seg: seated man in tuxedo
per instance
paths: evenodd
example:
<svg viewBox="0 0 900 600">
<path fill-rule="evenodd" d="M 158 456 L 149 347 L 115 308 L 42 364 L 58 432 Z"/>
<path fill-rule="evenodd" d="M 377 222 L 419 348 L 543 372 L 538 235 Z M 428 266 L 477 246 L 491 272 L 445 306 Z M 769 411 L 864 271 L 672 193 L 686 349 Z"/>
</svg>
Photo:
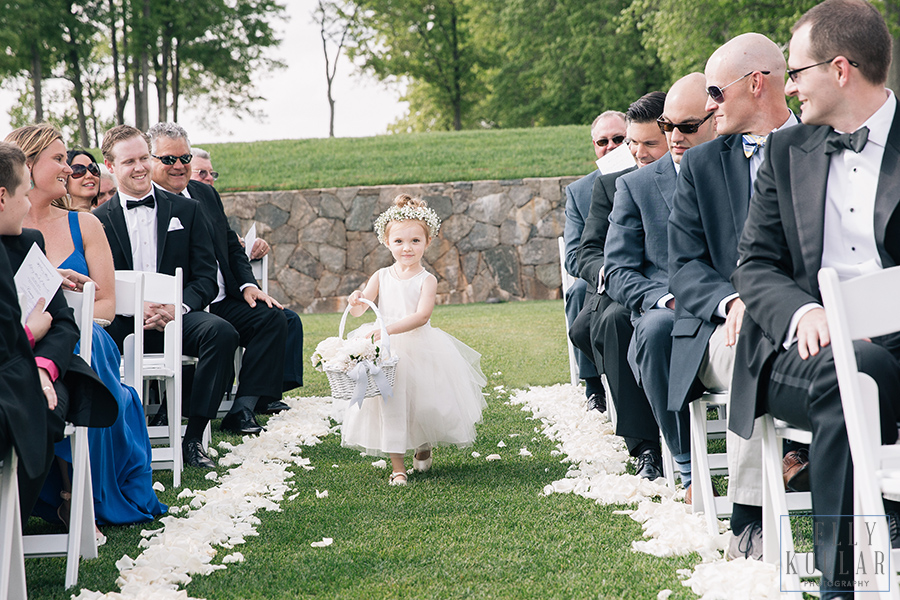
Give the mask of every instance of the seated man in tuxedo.
<svg viewBox="0 0 900 600">
<path fill-rule="evenodd" d="M 282 383 L 270 373 L 283 373 L 287 338 L 287 319 L 281 305 L 258 288 L 247 256 L 236 235 L 230 228 L 218 193 L 208 185 L 190 180 L 190 165 L 184 163 L 184 156 L 191 160 L 190 145 L 186 131 L 176 124 L 163 122 L 150 127 L 152 180 L 155 186 L 176 195 L 192 198 L 200 202 L 201 212 L 211 234 L 217 265 L 218 294 L 209 307 L 210 312 L 228 321 L 240 333 L 240 345 L 245 348 L 239 379 L 239 387 L 232 409 L 222 422 L 222 429 L 235 433 L 257 433 L 262 430 L 254 418 L 254 410 L 271 413 L 286 409 L 287 405 L 281 402 Z"/>
<path fill-rule="evenodd" d="M 807 11 L 792 28 L 785 93 L 801 100 L 801 124 L 770 135 L 739 244 L 740 263 L 730 278 L 746 307 L 735 356 L 729 428 L 746 439 L 752 434 L 755 416 L 765 412 L 811 432 L 809 483 L 812 496 L 816 567 L 822 572 L 821 599 L 853 598 L 857 559 L 852 538 L 853 469 L 825 313 L 816 276 L 821 267 L 834 267 L 842 281 L 900 264 L 900 224 L 897 189 L 900 185 L 900 108 L 893 92 L 885 87 L 891 59 L 892 39 L 882 14 L 866 0 L 826 0 Z M 894 444 L 898 438 L 897 417 L 900 412 L 900 336 L 894 334 L 853 344 L 859 368 L 877 382 L 882 444 Z M 885 500 L 885 508 L 896 520 L 900 504 Z"/>
<path fill-rule="evenodd" d="M 669 411 L 668 394 L 675 299 L 670 292 L 668 282 L 667 226 L 676 183 L 678 166 L 685 151 L 715 138 L 714 123 L 705 108 L 707 96 L 704 74 L 692 73 L 678 80 L 668 92 L 663 113 L 656 124 L 664 133 L 669 152 L 650 167 L 623 176 L 616 183 L 616 191 L 605 248 L 606 290 L 614 300 L 631 310 L 634 332 L 627 353 L 628 361 L 649 402 L 657 424 L 681 472 L 682 480 L 690 495 L 690 437 L 687 411 Z"/>
<path fill-rule="evenodd" d="M 611 299 L 604 285 L 604 248 L 609 228 L 609 215 L 613 208 L 616 182 L 620 177 L 651 164 L 667 154 L 666 140 L 656 121 L 663 111 L 666 94 L 662 92 L 650 92 L 632 103 L 626 113 L 628 144 L 638 166 L 618 172 L 599 176 L 593 185 L 590 209 L 578 250 L 579 276 L 588 283 L 584 306 L 569 333 L 573 343 L 594 357 L 595 364 L 606 374 L 617 416 L 616 433 L 624 438 L 629 454 L 637 459 L 637 475 L 652 480 L 663 476 L 659 431 L 644 391 L 638 385 L 625 357 L 633 331 L 629 310 Z"/>
<path fill-rule="evenodd" d="M 565 270 L 576 279 L 566 294 L 565 311 L 570 330 L 583 305 L 588 285 L 586 281 L 580 278 L 577 257 L 579 246 L 591 203 L 591 193 L 594 183 L 602 173 L 597 169 L 567 186 L 565 191 L 566 197 L 565 212 L 566 218 L 564 230 L 565 256 Z M 624 142 L 626 129 L 624 113 L 615 111 L 606 111 L 595 118 L 591 128 L 592 147 L 598 160 Z M 576 347 L 575 354 L 579 377 L 585 381 L 589 409 L 595 409 L 603 413 L 606 409 L 605 393 L 597 367 L 594 363 L 592 354 L 586 354 Z"/>
<path fill-rule="evenodd" d="M 104 226 L 117 270 L 140 270 L 174 275 L 176 268 L 182 267 L 184 281 L 183 306 L 147 304 L 143 314 L 132 317 L 117 316 L 107 330 L 120 346 L 127 335 L 133 331 L 133 318 L 143 318 L 145 333 L 145 348 L 153 353 L 161 351 L 165 324 L 173 319 L 175 310 L 184 311 L 183 353 L 198 357 L 195 377 L 204 384 L 193 387 L 182 412 L 188 420 L 183 442 L 184 461 L 186 465 L 203 468 L 214 468 L 215 464 L 204 452 L 201 440 L 204 429 L 215 416 L 222 398 L 233 380 L 233 360 L 240 336 L 226 320 L 202 310 L 217 296 L 215 256 L 209 230 L 198 202 L 174 196 L 151 185 L 151 159 L 148 136 L 133 127 L 121 124 L 106 132 L 101 148 L 106 166 L 117 178 L 118 192 L 111 200 L 96 209 L 95 214 Z"/>
<path fill-rule="evenodd" d="M 283 391 L 287 392 L 303 385 L 303 328 L 301 320 L 298 314 L 292 310 L 285 308 L 283 312 L 287 318 L 287 334 L 283 382 Z M 191 183 L 188 184 L 187 193 L 193 197 L 192 189 L 199 190 L 197 194 L 209 195 L 207 190 L 196 183 L 204 183 L 210 186 L 217 199 L 217 204 L 222 204 L 218 192 L 213 188 L 219 172 L 214 171 L 209 152 L 199 148 L 191 147 L 190 152 L 192 156 L 191 165 Z M 264 239 L 257 237 L 249 253 L 251 264 L 255 261 L 259 261 L 270 252 L 271 247 Z M 276 407 L 287 408 L 285 404 L 279 401 L 270 405 L 264 412 L 271 414 L 277 412 Z M 237 238 L 243 247 L 244 241 L 236 231 Z M 180 180 L 176 184 L 180 187 Z"/>
<path fill-rule="evenodd" d="M 37 230 L 23 230 L 22 222 L 30 207 L 28 195 L 32 182 L 25 156 L 16 145 L 0 141 L 0 284 L 0 456 L 13 444 L 19 461 L 18 476 L 21 514 L 23 523 L 31 513 L 44 481 L 54 462 L 54 442 L 62 440 L 66 421 L 93 427 L 107 427 L 116 421 L 119 407 L 110 393 L 86 363 L 73 353 L 79 335 L 73 312 L 68 306 L 60 289 L 47 304 L 40 300 L 23 328 L 14 275 L 34 243 L 43 249 L 43 237 Z"/>
</svg>

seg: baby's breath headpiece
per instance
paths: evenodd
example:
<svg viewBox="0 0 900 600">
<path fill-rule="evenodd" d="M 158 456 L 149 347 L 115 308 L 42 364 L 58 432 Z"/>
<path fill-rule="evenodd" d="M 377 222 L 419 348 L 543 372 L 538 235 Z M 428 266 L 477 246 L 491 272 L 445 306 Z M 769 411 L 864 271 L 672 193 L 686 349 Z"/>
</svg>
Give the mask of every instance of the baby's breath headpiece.
<svg viewBox="0 0 900 600">
<path fill-rule="evenodd" d="M 381 214 L 376 220 L 374 224 L 374 229 L 380 243 L 386 244 L 385 229 L 388 223 L 392 221 L 398 221 L 413 220 L 424 221 L 429 230 L 429 236 L 432 238 L 436 237 L 439 231 L 441 222 L 435 211 L 427 206 L 421 206 L 415 207 L 408 205 L 400 207 L 396 206 L 392 206 Z"/>
</svg>

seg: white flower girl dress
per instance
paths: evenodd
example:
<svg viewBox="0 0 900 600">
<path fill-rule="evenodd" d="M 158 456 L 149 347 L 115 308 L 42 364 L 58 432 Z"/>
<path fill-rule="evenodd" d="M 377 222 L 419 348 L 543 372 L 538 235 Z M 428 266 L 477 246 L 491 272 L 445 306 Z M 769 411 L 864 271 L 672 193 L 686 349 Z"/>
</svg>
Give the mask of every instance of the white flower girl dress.
<svg viewBox="0 0 900 600">
<path fill-rule="evenodd" d="M 481 392 L 486 380 L 480 368 L 480 354 L 440 329 L 432 327 L 430 321 L 411 331 L 390 336 L 391 353 L 400 357 L 396 369 L 392 398 L 373 397 L 351 406 L 346 411 L 342 428 L 342 446 L 360 449 L 370 455 L 383 456 L 390 453 L 402 453 L 419 448 L 422 444 L 465 446 L 471 445 L 476 438 L 475 427 L 486 404 Z M 387 326 L 416 311 L 423 284 L 429 273 L 425 270 L 406 280 L 399 279 L 391 266 L 378 271 L 379 290 L 378 307 Z M 371 323 L 354 331 L 348 337 L 371 334 L 372 328 Z"/>
</svg>

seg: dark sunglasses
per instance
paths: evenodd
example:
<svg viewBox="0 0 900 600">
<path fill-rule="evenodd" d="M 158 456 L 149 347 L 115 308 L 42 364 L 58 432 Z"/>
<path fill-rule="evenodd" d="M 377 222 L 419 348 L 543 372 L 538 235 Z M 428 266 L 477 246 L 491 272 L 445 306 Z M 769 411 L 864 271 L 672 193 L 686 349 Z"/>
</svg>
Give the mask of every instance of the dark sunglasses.
<svg viewBox="0 0 900 600">
<path fill-rule="evenodd" d="M 839 57 L 834 58 L 804 67 L 796 69 L 788 70 L 787 74 L 791 81 L 796 82 L 797 80 L 797 75 L 801 72 L 811 68 L 831 63 Z M 858 67 L 859 65 L 857 62 L 848 60 L 848 63 L 853 67 Z"/>
<path fill-rule="evenodd" d="M 673 123 L 666 120 L 661 116 L 657 119 L 657 123 L 661 132 L 665 133 L 674 131 L 677 128 L 682 134 L 692 134 L 697 133 L 699 129 L 714 113 L 713 111 L 707 114 L 703 119 L 695 123 Z"/>
<path fill-rule="evenodd" d="M 98 165 L 92 162 L 87 165 L 79 164 L 69 165 L 73 172 L 69 175 L 73 179 L 78 179 L 83 177 L 89 171 L 93 176 L 98 177 L 100 176 L 100 171 Z"/>
<path fill-rule="evenodd" d="M 194 170 L 193 172 L 198 174 L 201 178 L 205 178 L 211 176 L 214 181 L 218 180 L 219 173 L 215 171 L 208 171 L 204 169 Z"/>
<path fill-rule="evenodd" d="M 722 103 L 724 100 L 724 90 L 736 83 L 752 75 L 756 71 L 752 71 L 722 87 L 714 86 L 709 86 L 707 89 L 708 94 L 715 103 Z M 771 71 L 758 71 L 764 75 L 769 75 Z"/>
<path fill-rule="evenodd" d="M 614 144 L 619 145 L 623 143 L 625 139 L 625 136 L 619 135 L 620 136 L 615 136 L 610 139 L 603 138 L 598 139 L 593 142 L 599 147 L 606 147 L 611 140 Z"/>
<path fill-rule="evenodd" d="M 192 154 L 186 154 L 178 156 L 173 155 L 169 155 L 159 156 L 150 154 L 152 157 L 157 159 L 163 164 L 169 166 L 174 165 L 179 159 L 184 166 L 190 163 L 192 159 Z"/>
</svg>

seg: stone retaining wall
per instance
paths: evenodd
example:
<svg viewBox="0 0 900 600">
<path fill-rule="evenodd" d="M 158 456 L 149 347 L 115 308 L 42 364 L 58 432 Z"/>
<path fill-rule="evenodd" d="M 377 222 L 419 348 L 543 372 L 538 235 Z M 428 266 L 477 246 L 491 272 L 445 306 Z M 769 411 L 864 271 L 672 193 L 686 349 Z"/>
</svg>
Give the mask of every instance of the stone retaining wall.
<svg viewBox="0 0 900 600">
<path fill-rule="evenodd" d="M 222 196 L 232 227 L 243 235 L 255 221 L 258 235 L 272 245 L 269 262 L 269 294 L 299 312 L 331 312 L 343 310 L 345 298 L 379 268 L 393 263 L 389 251 L 378 243 L 372 229 L 375 218 L 390 205 L 397 194 L 404 193 L 423 197 L 442 219 L 441 231 L 424 255 L 427 268 L 438 277 L 437 302 L 442 304 L 531 299 L 556 299 L 562 297 L 557 240 L 564 228 L 565 187 L 578 177 L 559 177 L 509 180 L 318 189 L 294 191 L 229 193 Z"/>
</svg>

